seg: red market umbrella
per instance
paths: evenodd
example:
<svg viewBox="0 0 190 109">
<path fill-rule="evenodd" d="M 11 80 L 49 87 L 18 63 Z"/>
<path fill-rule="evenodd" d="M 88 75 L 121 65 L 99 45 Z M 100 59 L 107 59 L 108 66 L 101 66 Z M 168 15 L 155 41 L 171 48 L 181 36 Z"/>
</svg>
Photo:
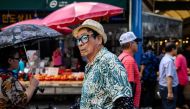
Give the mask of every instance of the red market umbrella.
<svg viewBox="0 0 190 109">
<path fill-rule="evenodd" d="M 116 15 L 123 13 L 123 8 L 122 8 L 107 4 L 94 2 L 76 2 L 59 9 L 58 10 L 53 12 L 43 19 L 43 24 L 50 26 L 59 25 L 69 26 L 73 24 L 77 24 L 89 18 L 95 19 L 103 17 L 108 17 Z"/>
<path fill-rule="evenodd" d="M 55 30 L 66 35 L 67 34 L 68 34 L 72 33 L 72 29 L 71 29 L 67 27 L 62 27 L 59 25 L 55 27 L 54 26 L 50 27 L 53 29 L 55 28 Z"/>
<path fill-rule="evenodd" d="M 40 25 L 41 23 L 41 19 L 28 19 L 30 20 L 26 20 L 15 23 L 10 25 L 0 29 L 3 30 L 7 29 L 11 27 L 13 27 L 17 25 L 26 24 L 35 24 Z"/>
<path fill-rule="evenodd" d="M 42 20 L 40 19 L 28 19 L 30 20 L 26 20 L 15 23 L 10 25 L 3 28 L 1 28 L 1 30 L 5 30 L 11 27 L 13 27 L 17 25 L 28 24 L 30 24 L 43 25 L 45 24 L 42 24 Z M 55 26 L 51 27 L 49 27 L 65 35 L 68 34 L 70 34 L 72 31 L 73 30 L 67 27 Z"/>
</svg>

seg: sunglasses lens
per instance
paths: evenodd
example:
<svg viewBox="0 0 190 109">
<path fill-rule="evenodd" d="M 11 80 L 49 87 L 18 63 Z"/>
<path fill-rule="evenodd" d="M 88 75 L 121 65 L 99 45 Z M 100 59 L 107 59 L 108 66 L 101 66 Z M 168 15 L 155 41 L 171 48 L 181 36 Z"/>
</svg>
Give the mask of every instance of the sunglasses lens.
<svg viewBox="0 0 190 109">
<path fill-rule="evenodd" d="M 82 36 L 81 39 L 82 43 L 84 43 L 88 42 L 89 39 L 88 36 Z"/>
<path fill-rule="evenodd" d="M 19 60 L 19 58 L 12 58 L 15 60 Z"/>
<path fill-rule="evenodd" d="M 78 39 L 76 39 L 76 44 L 79 45 L 81 44 L 79 43 L 87 43 L 89 39 L 88 35 L 84 35 Z"/>
</svg>

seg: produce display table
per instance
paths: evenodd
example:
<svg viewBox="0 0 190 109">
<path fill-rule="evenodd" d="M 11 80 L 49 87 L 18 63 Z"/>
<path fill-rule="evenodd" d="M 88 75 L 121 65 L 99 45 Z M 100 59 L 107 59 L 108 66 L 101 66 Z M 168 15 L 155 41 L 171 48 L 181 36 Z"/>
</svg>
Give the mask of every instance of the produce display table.
<svg viewBox="0 0 190 109">
<path fill-rule="evenodd" d="M 40 95 L 54 95 L 58 94 L 56 95 L 61 94 L 81 94 L 82 82 L 83 81 L 40 81 L 39 87 L 42 88 L 44 88 L 45 89 L 43 93 L 40 93 L 39 90 L 37 94 Z M 22 85 L 27 87 L 29 85 L 29 81 L 21 81 L 21 83 Z"/>
</svg>

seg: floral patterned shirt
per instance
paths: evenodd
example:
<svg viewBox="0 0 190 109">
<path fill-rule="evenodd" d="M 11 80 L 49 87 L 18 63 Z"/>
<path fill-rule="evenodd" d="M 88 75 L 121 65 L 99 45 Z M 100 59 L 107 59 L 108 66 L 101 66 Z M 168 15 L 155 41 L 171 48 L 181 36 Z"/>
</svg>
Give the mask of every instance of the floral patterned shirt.
<svg viewBox="0 0 190 109">
<path fill-rule="evenodd" d="M 113 106 L 113 102 L 117 99 L 121 97 L 132 97 L 132 92 L 131 87 L 127 79 L 126 71 L 125 69 L 117 57 L 117 56 L 108 51 L 106 48 L 102 48 L 98 53 L 95 58 L 93 62 L 91 64 L 87 64 L 85 70 L 85 78 L 83 82 L 82 94 L 81 96 L 80 109 L 111 109 Z"/>
<path fill-rule="evenodd" d="M 25 92 L 24 94 L 25 89 L 19 82 L 18 80 L 13 77 L 11 72 L 2 72 L 1 70 L 0 75 L 0 109 L 23 109 L 24 107 L 27 103 L 27 96 Z"/>
</svg>

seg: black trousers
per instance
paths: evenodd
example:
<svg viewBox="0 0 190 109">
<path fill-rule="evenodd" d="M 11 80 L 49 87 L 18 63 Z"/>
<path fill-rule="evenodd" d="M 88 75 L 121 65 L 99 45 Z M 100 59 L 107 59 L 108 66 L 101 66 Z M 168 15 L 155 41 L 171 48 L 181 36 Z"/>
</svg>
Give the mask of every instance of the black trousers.
<svg viewBox="0 0 190 109">
<path fill-rule="evenodd" d="M 183 107 L 184 104 L 185 106 L 185 98 L 183 93 L 184 91 L 185 86 L 179 85 L 178 84 L 178 88 L 177 99 L 177 107 Z"/>
<path fill-rule="evenodd" d="M 141 96 L 141 104 L 140 102 L 141 106 L 142 107 L 153 107 L 155 102 L 155 98 L 156 90 L 157 81 L 147 81 L 143 80 L 142 83 L 142 89 L 141 93 L 142 91 Z"/>
</svg>

